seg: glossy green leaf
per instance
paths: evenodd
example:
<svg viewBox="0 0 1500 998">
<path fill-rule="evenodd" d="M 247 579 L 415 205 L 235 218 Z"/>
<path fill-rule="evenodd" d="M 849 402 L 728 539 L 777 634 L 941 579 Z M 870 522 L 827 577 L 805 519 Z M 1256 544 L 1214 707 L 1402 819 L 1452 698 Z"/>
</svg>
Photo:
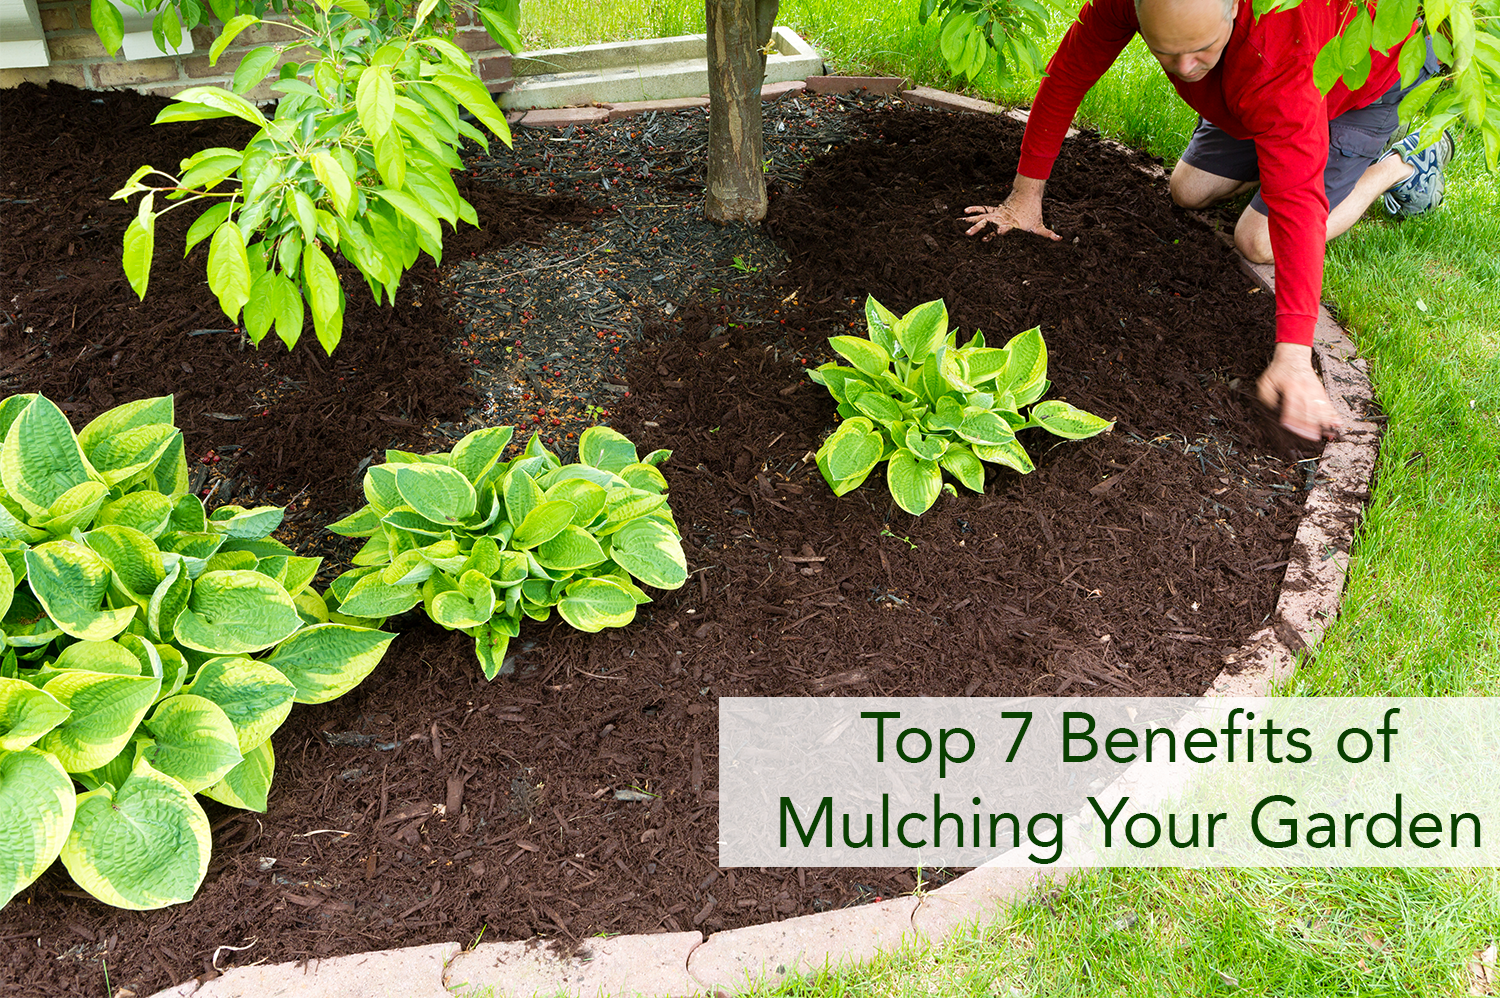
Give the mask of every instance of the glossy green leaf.
<svg viewBox="0 0 1500 998">
<path fill-rule="evenodd" d="M 433 78 L 433 82 L 466 108 L 487 128 L 509 146 L 511 137 L 508 123 L 486 88 L 477 76 L 452 73 L 439 73 Z"/>
<path fill-rule="evenodd" d="M 236 94 L 244 94 L 256 87 L 275 67 L 280 55 L 274 46 L 260 46 L 245 54 L 242 58 L 232 78 L 231 87 Z"/>
<path fill-rule="evenodd" d="M 218 59 L 224 51 L 243 31 L 256 24 L 260 23 L 260 18 L 247 14 L 241 14 L 229 19 L 211 46 L 209 54 L 211 66 L 216 64 Z"/>
<path fill-rule="evenodd" d="M 90 9 L 90 20 L 101 43 L 107 52 L 113 57 L 117 54 L 122 43 L 124 34 L 123 17 L 117 8 L 107 0 L 91 0 Z"/>
<path fill-rule="evenodd" d="M 207 86 L 200 86 L 186 89 L 175 96 L 174 101 L 199 104 L 240 118 L 260 128 L 270 123 L 257 108 L 242 96 L 217 87 Z M 157 121 L 163 121 L 162 115 L 159 115 Z"/>
<path fill-rule="evenodd" d="M 245 241 L 238 224 L 226 220 L 216 229 L 210 245 L 207 267 L 209 288 L 217 295 L 224 314 L 235 320 L 250 296 L 251 278 Z"/>
<path fill-rule="evenodd" d="M 147 290 L 154 251 L 154 228 L 155 216 L 150 214 L 130 220 L 124 233 L 122 265 L 132 289 L 140 299 L 144 299 Z"/>
<path fill-rule="evenodd" d="M 395 92 L 390 68 L 386 66 L 372 66 L 361 73 L 356 90 L 356 107 L 360 122 L 366 134 L 373 139 L 384 135 L 391 129 L 393 120 Z"/>
<path fill-rule="evenodd" d="M 332 263 L 317 245 L 309 243 L 303 251 L 302 277 L 307 299 L 313 315 L 315 336 L 329 355 L 341 340 L 344 309 L 343 291 Z"/>
</svg>

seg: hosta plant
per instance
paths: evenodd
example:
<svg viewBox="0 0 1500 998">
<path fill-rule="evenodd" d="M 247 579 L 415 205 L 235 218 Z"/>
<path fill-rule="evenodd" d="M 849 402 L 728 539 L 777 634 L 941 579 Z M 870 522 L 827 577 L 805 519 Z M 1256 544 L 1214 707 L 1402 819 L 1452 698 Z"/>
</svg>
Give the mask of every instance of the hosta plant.
<svg viewBox="0 0 1500 998">
<path fill-rule="evenodd" d="M 275 761 L 269 739 L 296 702 L 320 703 L 351 689 L 376 665 L 393 636 L 373 629 L 329 622 L 326 606 L 310 585 L 320 559 L 299 557 L 268 535 L 283 519 L 279 507 L 221 507 L 209 515 L 189 489 L 182 435 L 174 426 L 171 397 L 134 402 L 106 411 L 76 434 L 58 407 L 40 395 L 15 395 L 0 402 L 0 867 L 1 906 L 59 857 L 79 886 L 109 904 L 138 910 L 189 900 L 207 871 L 210 826 L 195 793 L 237 807 L 264 810 Z"/>
<path fill-rule="evenodd" d="M 1002 464 L 1025 474 L 1033 470 L 1032 461 L 1016 437 L 1017 431 L 1034 426 L 1068 439 L 1086 438 L 1111 429 L 1114 424 L 1058 400 L 1038 401 L 1048 391 L 1046 347 L 1037 327 L 1014 336 L 1005 347 L 989 347 L 979 330 L 964 347 L 958 347 L 942 300 L 923 303 L 899 318 L 870 296 L 865 304 L 869 337 L 834 336 L 830 346 L 853 366 L 826 363 L 808 374 L 826 387 L 837 401 L 842 422 L 817 451 L 817 465 L 837 496 L 860 486 L 879 463 L 887 461 L 887 481 L 892 498 L 903 510 L 918 515 L 930 508 L 944 488 L 943 471 L 971 490 L 984 490 L 984 461 Z"/>
<path fill-rule="evenodd" d="M 385 463 L 369 468 L 363 482 L 368 505 L 328 529 L 347 536 L 370 538 L 353 559 L 355 566 L 329 586 L 330 605 L 353 618 L 382 618 L 421 605 L 437 624 L 472 635 L 485 677 L 493 679 L 501 670 L 509 640 L 518 635 L 523 617 L 545 622 L 554 608 L 571 625 L 588 633 L 628 624 L 648 597 L 637 583 L 660 589 L 678 589 L 687 578 L 685 557 L 665 493 L 667 484 L 658 468 L 671 454 L 662 449 L 640 458 L 632 442 L 611 428 L 593 427 L 579 435 L 580 463 L 564 465 L 533 436 L 519 458 L 500 460 L 514 428 L 492 427 L 470 433 L 449 452 L 420 455 L 388 450 Z"/>
</svg>

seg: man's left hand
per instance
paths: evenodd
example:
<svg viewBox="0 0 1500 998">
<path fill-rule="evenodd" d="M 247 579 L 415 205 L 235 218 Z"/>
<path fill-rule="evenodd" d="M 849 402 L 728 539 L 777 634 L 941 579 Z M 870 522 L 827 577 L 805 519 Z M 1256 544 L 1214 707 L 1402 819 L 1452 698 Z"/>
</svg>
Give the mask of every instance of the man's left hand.
<svg viewBox="0 0 1500 998">
<path fill-rule="evenodd" d="M 1257 388 L 1259 399 L 1274 411 L 1278 411 L 1281 423 L 1285 428 L 1303 438 L 1314 441 L 1324 438 L 1335 439 L 1342 427 L 1342 421 L 1334 410 L 1322 383 L 1311 364 L 1312 347 L 1287 343 L 1277 343 L 1272 361 L 1258 379 Z"/>
</svg>

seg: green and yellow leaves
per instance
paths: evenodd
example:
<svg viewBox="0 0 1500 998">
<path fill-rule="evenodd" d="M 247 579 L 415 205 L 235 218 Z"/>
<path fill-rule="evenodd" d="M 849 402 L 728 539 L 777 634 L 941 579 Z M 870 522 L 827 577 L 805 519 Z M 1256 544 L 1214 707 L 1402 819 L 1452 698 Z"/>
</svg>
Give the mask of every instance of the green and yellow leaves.
<svg viewBox="0 0 1500 998">
<path fill-rule="evenodd" d="M 571 584 L 566 588 L 564 598 L 558 602 L 558 611 L 569 624 L 581 631 L 596 632 L 606 628 L 624 626 L 633 620 L 637 603 L 628 591 L 612 580 L 596 578 L 585 578 Z"/>
<path fill-rule="evenodd" d="M 28 581 L 32 592 L 59 628 L 68 635 L 84 640 L 106 640 L 121 632 L 138 610 L 135 606 L 117 609 L 101 606 L 109 584 L 110 570 L 104 560 L 83 544 L 68 540 L 49 541 L 25 552 Z"/>
<path fill-rule="evenodd" d="M 72 780 L 54 756 L 32 749 L 0 750 L 0 909 L 50 866 L 62 849 L 74 820 L 76 801 Z"/>
<path fill-rule="evenodd" d="M 86 772 L 104 765 L 114 758 L 129 741 L 160 692 L 161 680 L 157 676 L 119 675 L 81 671 L 65 671 L 48 680 L 43 689 L 72 713 L 67 719 L 36 742 L 35 747 L 56 757 L 67 772 Z"/>
<path fill-rule="evenodd" d="M 521 456 L 507 463 L 500 460 L 513 432 L 511 427 L 491 427 L 468 435 L 449 453 L 422 455 L 388 451 L 386 464 L 370 467 L 363 482 L 368 506 L 330 527 L 337 533 L 371 538 L 353 560 L 357 567 L 337 578 L 328 590 L 344 615 L 387 616 L 421 602 L 435 623 L 473 635 L 482 669 L 490 679 L 501 671 L 508 640 L 517 634 L 522 616 L 546 620 L 554 606 L 577 627 L 590 630 L 627 623 L 646 596 L 631 578 L 657 588 L 678 588 L 687 579 L 686 560 L 664 496 L 666 482 L 658 468 L 671 454 L 658 450 L 641 459 L 632 441 L 607 427 L 592 427 L 579 436 L 580 463 L 564 466 L 533 436 Z"/>
<path fill-rule="evenodd" d="M 816 456 L 818 466 L 836 495 L 840 496 L 859 486 L 884 456 L 885 444 L 881 434 L 874 431 L 874 424 L 870 419 L 860 416 L 845 419 L 819 450 Z"/>
<path fill-rule="evenodd" d="M 42 514 L 69 490 L 90 480 L 94 477 L 68 421 L 58 407 L 45 397 L 35 396 L 19 413 L 6 432 L 0 448 L 0 484 L 13 499 L 20 503 L 28 514 Z"/>
<path fill-rule="evenodd" d="M 118 789 L 108 784 L 78 796 L 75 819 L 60 856 L 74 881 L 95 896 L 117 907 L 138 910 L 162 907 L 191 899 L 207 871 L 211 845 L 209 823 L 200 805 L 180 782 L 156 770 L 143 758 L 136 760 L 130 776 Z"/>
<path fill-rule="evenodd" d="M 1061 401 L 1049 400 L 1036 405 L 1031 414 L 1032 424 L 1040 426 L 1055 435 L 1068 439 L 1083 439 L 1111 429 L 1114 424 Z"/>
<path fill-rule="evenodd" d="M 1046 380 L 1047 352 L 1038 328 L 1015 335 L 1003 348 L 988 347 L 978 331 L 967 346 L 957 347 L 942 301 L 927 302 L 899 317 L 870 297 L 865 304 L 870 338 L 834 336 L 829 344 L 854 367 L 825 364 L 808 374 L 832 393 L 843 421 L 816 454 L 819 469 L 837 496 L 860 486 L 882 459 L 888 461 L 887 484 L 898 506 L 916 515 L 928 510 L 942 490 L 944 470 L 969 489 L 983 490 L 983 461 L 993 461 L 1027 474 L 1033 466 L 1015 435 L 1020 428 L 1039 427 L 1075 440 L 1108 430 L 1112 424 L 1059 401 L 1035 405 L 1029 418 L 1018 411 L 1038 401 L 1051 384 Z"/>
<path fill-rule="evenodd" d="M 378 664 L 395 635 L 342 623 L 327 623 L 304 628 L 279 645 L 264 661 L 283 675 L 296 689 L 295 701 L 299 703 L 322 703 L 337 698 L 357 686 Z"/>
<path fill-rule="evenodd" d="M 612 535 L 611 558 L 632 576 L 655 588 L 674 589 L 681 587 L 687 578 L 686 560 L 676 530 L 661 520 L 649 516 L 629 522 Z"/>
<path fill-rule="evenodd" d="M 186 607 L 176 621 L 174 631 L 177 642 L 190 649 L 215 654 L 234 654 L 267 648 L 287 638 L 302 625 L 291 596 L 275 581 L 255 570 L 207 571 L 196 580 Z"/>
<path fill-rule="evenodd" d="M 899 450 L 891 457 L 887 465 L 887 484 L 893 499 L 904 510 L 915 515 L 923 513 L 936 501 L 942 486 L 941 470 L 935 461 L 923 460 L 906 450 Z"/>
<path fill-rule="evenodd" d="M 393 635 L 347 623 L 329 624 L 322 598 L 308 588 L 319 564 L 267 536 L 283 521 L 281 508 L 222 506 L 209 516 L 188 489 L 185 457 L 170 398 L 138 400 L 104 412 L 75 435 L 55 405 L 37 394 L 0 400 L 0 599 L 5 655 L 0 681 L 0 897 L 9 898 L 60 853 L 80 884 L 108 903 L 146 908 L 187 899 L 207 862 L 206 824 L 192 793 L 263 809 L 273 766 L 268 740 L 296 700 L 319 703 L 352 689 L 378 663 Z M 316 600 L 323 623 L 305 623 L 292 597 Z M 73 780 L 91 789 L 74 808 Z M 244 653 L 269 649 L 261 662 Z"/>
</svg>

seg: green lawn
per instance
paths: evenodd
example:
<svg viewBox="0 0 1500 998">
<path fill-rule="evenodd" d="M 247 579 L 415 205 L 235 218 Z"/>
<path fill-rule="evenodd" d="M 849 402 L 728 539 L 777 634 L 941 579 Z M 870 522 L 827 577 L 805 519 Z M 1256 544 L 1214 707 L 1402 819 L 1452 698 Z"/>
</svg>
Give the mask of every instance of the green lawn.
<svg viewBox="0 0 1500 998">
<path fill-rule="evenodd" d="M 1343 612 L 1299 670 L 1288 692 L 1300 695 L 1491 695 L 1500 683 L 1500 180 L 1485 172 L 1477 137 L 1463 138 L 1447 175 L 1447 205 L 1433 218 L 1397 224 L 1372 215 L 1329 248 L 1324 293 L 1356 340 L 1389 420 L 1366 518 L 1356 538 Z M 784 986 L 778 993 L 816 995 L 1092 996 L 1099 995 L 1433 996 L 1470 994 L 1469 960 L 1500 933 L 1500 875 L 1495 871 L 1346 870 L 1099 871 L 1077 876 L 1057 896 L 1030 899 L 936 950 L 892 955 L 871 967 Z M 964 88 L 951 79 L 933 54 L 934 30 L 916 25 L 917 0 L 782 0 L 780 19 L 819 46 L 835 73 L 887 73 L 1012 104 L 1028 104 L 1037 81 L 998 82 L 989 71 Z M 1174 162 L 1195 120 L 1138 40 L 1087 98 L 1080 116 L 1106 133 Z M 541 46 L 702 30 L 702 6 L 673 0 L 598 6 L 567 0 L 529 0 L 524 9 L 527 43 Z M 1047 52 L 1067 25 L 1059 15 Z"/>
</svg>

